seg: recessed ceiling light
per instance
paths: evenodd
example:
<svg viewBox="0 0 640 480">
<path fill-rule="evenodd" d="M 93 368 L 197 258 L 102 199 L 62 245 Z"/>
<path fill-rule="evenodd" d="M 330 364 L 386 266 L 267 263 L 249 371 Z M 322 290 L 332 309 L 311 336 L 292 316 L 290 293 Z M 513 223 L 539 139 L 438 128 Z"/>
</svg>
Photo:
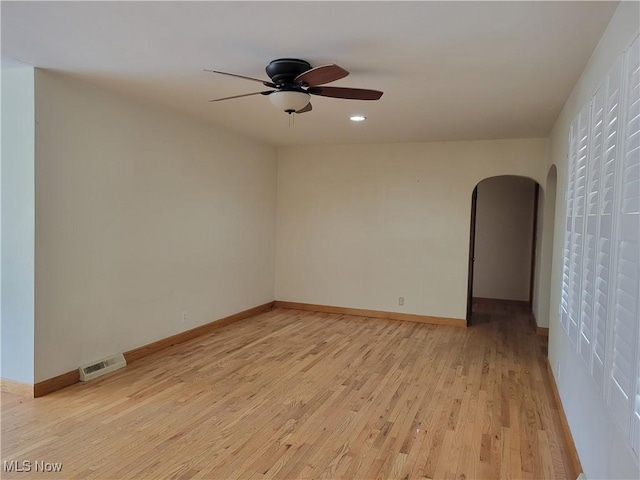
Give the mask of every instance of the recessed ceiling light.
<svg viewBox="0 0 640 480">
<path fill-rule="evenodd" d="M 354 115 L 350 117 L 350 120 L 354 122 L 361 122 L 367 119 L 365 118 L 367 117 L 360 115 Z"/>
</svg>

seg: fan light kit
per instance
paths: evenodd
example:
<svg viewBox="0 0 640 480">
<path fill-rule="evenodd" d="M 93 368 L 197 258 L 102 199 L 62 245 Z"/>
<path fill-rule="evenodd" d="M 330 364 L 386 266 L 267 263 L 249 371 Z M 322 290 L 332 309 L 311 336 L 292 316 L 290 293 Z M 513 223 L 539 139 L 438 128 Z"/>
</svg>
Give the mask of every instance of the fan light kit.
<svg viewBox="0 0 640 480">
<path fill-rule="evenodd" d="M 350 120 L 354 122 L 361 122 L 367 119 L 365 118 L 367 117 L 360 115 L 354 115 L 350 117 Z"/>
<path fill-rule="evenodd" d="M 204 70 L 213 73 L 221 74 L 261 83 L 272 90 L 243 94 L 211 100 L 213 102 L 256 95 L 266 95 L 270 97 L 271 103 L 288 114 L 309 112 L 313 109 L 309 99 L 312 95 L 345 99 L 364 100 L 378 100 L 384 93 L 376 90 L 341 87 L 327 87 L 321 86 L 348 76 L 349 72 L 334 64 L 330 64 L 312 68 L 310 64 L 304 60 L 285 58 L 274 60 L 268 64 L 265 70 L 271 81 L 266 81 L 259 79 L 236 74 L 213 70 Z M 365 117 L 359 116 L 359 120 L 351 116 L 352 121 L 363 121 Z"/>
<path fill-rule="evenodd" d="M 269 98 L 272 104 L 284 111 L 288 113 L 293 113 L 303 109 L 307 105 L 309 104 L 310 95 L 308 93 L 297 91 L 286 91 L 276 91 L 270 94 Z"/>
</svg>

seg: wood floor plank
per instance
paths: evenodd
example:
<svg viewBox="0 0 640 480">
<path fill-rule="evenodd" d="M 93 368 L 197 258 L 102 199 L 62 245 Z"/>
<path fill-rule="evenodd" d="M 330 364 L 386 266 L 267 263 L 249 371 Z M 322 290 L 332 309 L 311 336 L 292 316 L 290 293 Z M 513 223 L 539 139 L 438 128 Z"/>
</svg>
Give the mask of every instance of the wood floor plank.
<svg viewBox="0 0 640 480">
<path fill-rule="evenodd" d="M 60 477 L 46 472 L 3 472 L 2 478 L 116 478 L 223 479 L 342 478 L 532 478 L 571 478 L 571 468 L 546 368 L 545 339 L 532 333 L 527 314 L 516 306 L 478 306 L 482 318 L 468 329 L 326 313 L 276 309 L 215 331 L 134 362 L 118 372 L 35 399 L 2 392 L 2 460 L 62 462 Z"/>
</svg>

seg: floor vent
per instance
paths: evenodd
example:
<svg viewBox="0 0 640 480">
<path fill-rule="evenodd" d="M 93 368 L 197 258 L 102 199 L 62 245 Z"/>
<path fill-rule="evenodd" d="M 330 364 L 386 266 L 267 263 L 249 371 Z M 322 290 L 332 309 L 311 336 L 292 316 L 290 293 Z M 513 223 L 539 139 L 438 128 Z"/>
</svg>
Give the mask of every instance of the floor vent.
<svg viewBox="0 0 640 480">
<path fill-rule="evenodd" d="M 123 354 L 117 354 L 79 367 L 80 377 L 80 381 L 87 381 L 126 366 L 126 361 Z"/>
</svg>

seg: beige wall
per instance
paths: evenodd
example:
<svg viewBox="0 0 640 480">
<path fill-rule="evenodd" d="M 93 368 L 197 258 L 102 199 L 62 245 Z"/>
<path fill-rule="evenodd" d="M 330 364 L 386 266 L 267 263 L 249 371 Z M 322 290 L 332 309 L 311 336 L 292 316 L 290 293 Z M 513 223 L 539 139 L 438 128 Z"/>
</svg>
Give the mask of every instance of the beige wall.
<svg viewBox="0 0 640 480">
<path fill-rule="evenodd" d="M 549 168 L 553 163 L 557 168 L 557 187 L 555 223 L 553 245 L 553 260 L 551 280 L 549 358 L 578 453 L 587 478 L 640 478 L 640 468 L 608 413 L 603 400 L 584 363 L 559 324 L 559 311 L 562 271 L 562 246 L 564 235 L 566 185 L 567 181 L 568 143 L 570 123 L 583 105 L 589 102 L 598 85 L 603 81 L 614 62 L 628 46 L 639 32 L 640 2 L 621 2 L 617 10 L 564 107 L 552 131 L 550 141 Z"/>
<path fill-rule="evenodd" d="M 500 176 L 484 180 L 478 185 L 476 227 L 475 257 L 473 291 L 474 297 L 478 297 L 507 300 L 529 301 L 531 262 L 531 251 L 533 235 L 533 223 L 535 182 L 528 178 L 509 176 Z"/>
<path fill-rule="evenodd" d="M 41 381 L 108 354 L 125 351 L 272 300 L 274 296 L 276 177 L 276 149 L 233 135 L 183 115 L 113 94 L 72 78 L 45 71 L 36 70 L 36 322 L 35 335 L 36 350 L 35 381 Z M 181 311 L 188 311 L 188 323 L 181 324 Z"/>
<path fill-rule="evenodd" d="M 466 310 L 471 195 L 474 187 L 485 178 L 501 175 L 522 175 L 541 182 L 544 176 L 547 141 L 543 139 L 493 141 L 300 147 L 283 147 L 278 150 L 278 215 L 276 267 L 276 298 L 280 300 L 456 318 L 465 318 Z M 398 306 L 398 297 L 405 297 L 405 306 Z"/>
</svg>

